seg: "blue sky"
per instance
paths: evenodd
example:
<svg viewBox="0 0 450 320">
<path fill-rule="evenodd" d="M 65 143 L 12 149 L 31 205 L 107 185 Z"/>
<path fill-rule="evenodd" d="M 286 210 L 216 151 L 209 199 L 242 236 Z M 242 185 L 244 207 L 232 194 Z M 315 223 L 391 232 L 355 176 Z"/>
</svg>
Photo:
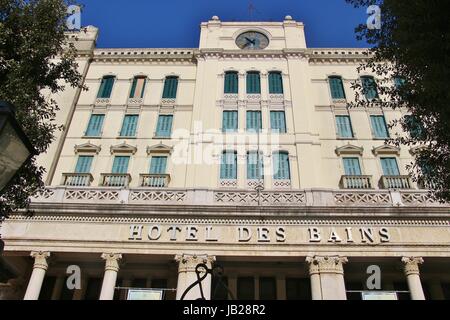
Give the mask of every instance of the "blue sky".
<svg viewBox="0 0 450 320">
<path fill-rule="evenodd" d="M 304 22 L 308 47 L 363 47 L 367 44 L 356 40 L 354 30 L 357 25 L 366 21 L 367 17 L 364 9 L 355 9 L 343 0 L 251 0 L 255 8 L 251 17 L 249 11 L 249 0 L 119 0 L 79 0 L 84 6 L 82 17 L 82 26 L 94 25 L 100 28 L 98 47 L 158 47 L 167 48 L 182 47 L 193 48 L 198 47 L 199 37 L 199 25 L 202 21 L 206 21 L 214 15 L 218 15 L 222 21 L 282 21 L 287 14 L 292 15 L 295 20 Z"/>
</svg>

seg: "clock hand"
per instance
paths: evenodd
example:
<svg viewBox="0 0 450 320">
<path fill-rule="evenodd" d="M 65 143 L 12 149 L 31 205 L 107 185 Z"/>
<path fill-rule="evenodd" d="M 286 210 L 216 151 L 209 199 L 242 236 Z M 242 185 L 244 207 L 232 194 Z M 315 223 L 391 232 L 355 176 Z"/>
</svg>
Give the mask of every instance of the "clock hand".
<svg viewBox="0 0 450 320">
<path fill-rule="evenodd" d="M 255 40 L 252 40 L 246 37 L 244 38 L 249 42 L 251 42 L 254 46 L 255 44 Z"/>
</svg>

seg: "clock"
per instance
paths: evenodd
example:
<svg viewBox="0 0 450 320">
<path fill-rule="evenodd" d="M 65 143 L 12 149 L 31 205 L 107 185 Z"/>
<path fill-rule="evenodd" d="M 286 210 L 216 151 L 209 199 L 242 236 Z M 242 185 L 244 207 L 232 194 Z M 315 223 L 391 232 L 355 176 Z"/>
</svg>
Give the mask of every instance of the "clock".
<svg viewBox="0 0 450 320">
<path fill-rule="evenodd" d="M 243 33 L 238 36 L 236 40 L 236 44 L 240 49 L 247 50 L 261 50 L 266 48 L 269 44 L 269 40 L 267 36 L 259 32 L 253 31 L 249 31 Z"/>
</svg>

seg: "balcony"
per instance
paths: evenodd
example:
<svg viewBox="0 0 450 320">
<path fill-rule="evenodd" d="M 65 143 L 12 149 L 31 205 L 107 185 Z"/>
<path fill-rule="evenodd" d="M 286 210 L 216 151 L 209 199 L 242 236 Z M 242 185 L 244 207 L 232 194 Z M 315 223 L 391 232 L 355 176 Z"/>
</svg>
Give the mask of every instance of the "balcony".
<svg viewBox="0 0 450 320">
<path fill-rule="evenodd" d="M 101 174 L 101 186 L 110 187 L 123 187 L 127 188 L 128 187 L 130 182 L 131 182 L 131 175 L 129 174 L 115 174 L 110 173 L 106 174 Z"/>
<path fill-rule="evenodd" d="M 341 177 L 340 184 L 340 188 L 345 189 L 372 189 L 373 187 L 372 180 L 372 176 L 356 175 L 345 175 Z"/>
<path fill-rule="evenodd" d="M 380 181 L 380 185 L 382 189 L 412 189 L 412 184 L 411 180 L 409 176 L 402 176 L 398 175 L 400 176 L 382 176 Z"/>
<path fill-rule="evenodd" d="M 166 174 L 141 174 L 140 177 L 140 186 L 142 187 L 163 188 L 167 188 L 170 182 L 170 175 Z"/>
<path fill-rule="evenodd" d="M 65 186 L 80 187 L 86 187 L 90 186 L 93 180 L 93 176 L 89 173 L 64 173 L 63 176 L 63 185 Z"/>
</svg>

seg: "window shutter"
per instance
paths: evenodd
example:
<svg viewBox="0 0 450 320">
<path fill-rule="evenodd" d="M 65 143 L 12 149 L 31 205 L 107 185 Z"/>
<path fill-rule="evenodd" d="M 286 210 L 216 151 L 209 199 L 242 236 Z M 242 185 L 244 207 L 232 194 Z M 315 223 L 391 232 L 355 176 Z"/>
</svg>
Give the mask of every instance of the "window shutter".
<svg viewBox="0 0 450 320">
<path fill-rule="evenodd" d="M 98 98 L 110 98 L 112 91 L 113 86 L 115 79 L 115 77 L 111 76 L 106 76 L 102 79 L 101 83 L 97 97 Z"/>
<path fill-rule="evenodd" d="M 130 98 L 143 98 L 146 82 L 146 78 L 144 77 L 134 77 L 132 87 L 130 93 Z"/>
<path fill-rule="evenodd" d="M 271 111 L 270 115 L 271 125 L 271 129 L 280 133 L 286 133 L 286 126 L 285 115 L 284 111 Z"/>
<path fill-rule="evenodd" d="M 93 158 L 93 156 L 80 156 L 78 159 L 77 164 L 75 169 L 75 173 L 89 173 L 90 171 Z"/>
<path fill-rule="evenodd" d="M 343 161 L 344 161 L 344 165 L 345 175 L 361 175 L 361 170 L 359 160 L 358 158 L 344 158 Z"/>
<path fill-rule="evenodd" d="M 224 132 L 231 131 L 236 131 L 237 129 L 238 112 L 236 111 L 224 111 L 223 114 L 223 130 Z"/>
<path fill-rule="evenodd" d="M 104 119 L 104 115 L 91 115 L 91 117 L 89 121 L 88 127 L 86 131 L 86 136 L 90 136 L 92 137 L 99 136 L 101 132 L 101 130 L 103 123 Z"/>
<path fill-rule="evenodd" d="M 343 85 L 342 78 L 338 77 L 330 77 L 329 80 L 331 93 L 333 99 L 345 99 L 345 93 Z"/>
<path fill-rule="evenodd" d="M 261 130 L 261 123 L 262 125 L 261 112 L 259 111 L 247 111 L 247 130 L 250 131 L 254 131 Z"/>
<path fill-rule="evenodd" d="M 234 152 L 225 152 L 222 154 L 221 173 L 221 179 L 237 179 L 237 154 Z"/>
<path fill-rule="evenodd" d="M 114 161 L 112 171 L 113 174 L 126 174 L 128 170 L 129 160 L 130 157 L 126 156 L 116 156 L 114 159 Z"/>
<path fill-rule="evenodd" d="M 178 82 L 178 78 L 176 77 L 167 77 L 165 80 L 164 88 L 163 93 L 163 98 L 170 99 L 175 99 L 177 95 Z"/>
<path fill-rule="evenodd" d="M 378 138 L 388 138 L 389 136 L 384 116 L 371 116 L 372 129 L 373 129 L 375 137 Z"/>
<path fill-rule="evenodd" d="M 239 93 L 238 92 L 238 73 L 236 72 L 227 72 L 225 75 L 225 84 L 224 93 L 235 94 Z"/>
<path fill-rule="evenodd" d="M 351 124 L 350 117 L 348 116 L 336 116 L 336 123 L 338 132 L 338 136 L 342 138 L 352 138 L 353 136 L 353 132 Z"/>
<path fill-rule="evenodd" d="M 260 73 L 258 72 L 248 72 L 247 75 L 247 93 L 250 94 L 259 94 L 261 93 L 260 80 Z"/>
<path fill-rule="evenodd" d="M 157 137 L 170 137 L 172 129 L 172 125 L 173 117 L 172 115 L 160 115 L 158 119 L 157 130 L 156 135 L 157 133 Z"/>
<path fill-rule="evenodd" d="M 135 136 L 136 132 L 137 124 L 138 120 L 138 116 L 136 115 L 126 115 L 124 118 L 124 120 L 122 128 L 120 135 L 123 136 L 127 137 L 131 137 Z"/>
<path fill-rule="evenodd" d="M 167 157 L 152 157 L 151 161 L 150 170 L 150 174 L 164 174 L 166 173 L 167 161 Z"/>
<path fill-rule="evenodd" d="M 269 75 L 269 93 L 272 94 L 283 94 L 283 90 L 282 75 L 280 72 L 270 72 Z"/>
<path fill-rule="evenodd" d="M 368 100 L 372 100 L 376 98 L 378 98 L 378 94 L 376 86 L 376 83 L 373 77 L 369 76 L 363 76 L 365 77 L 361 77 L 361 78 L 363 89 L 365 96 Z"/>
<path fill-rule="evenodd" d="M 262 179 L 263 175 L 263 162 L 262 155 L 257 153 L 258 152 L 249 152 L 247 155 L 247 179 L 251 180 L 258 179 Z"/>
<path fill-rule="evenodd" d="M 286 180 L 290 179 L 290 173 L 289 156 L 287 153 L 281 152 L 283 153 L 275 153 L 273 154 L 274 164 L 274 179 L 279 180 Z"/>
<path fill-rule="evenodd" d="M 381 158 L 381 162 L 382 166 L 383 174 L 387 176 L 396 176 L 400 175 L 398 167 L 396 158 Z"/>
</svg>

